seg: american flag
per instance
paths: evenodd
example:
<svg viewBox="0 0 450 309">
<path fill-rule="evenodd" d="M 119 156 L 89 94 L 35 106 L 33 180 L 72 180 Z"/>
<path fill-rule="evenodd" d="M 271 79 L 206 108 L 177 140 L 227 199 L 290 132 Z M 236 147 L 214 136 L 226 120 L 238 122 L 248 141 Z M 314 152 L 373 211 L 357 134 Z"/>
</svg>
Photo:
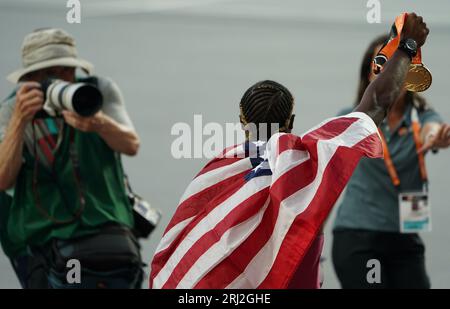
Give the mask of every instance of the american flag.
<svg viewBox="0 0 450 309">
<path fill-rule="evenodd" d="M 188 186 L 173 217 L 167 227 L 151 264 L 150 288 L 286 288 L 308 249 L 345 186 L 362 156 L 382 158 L 382 147 L 376 125 L 365 113 L 354 112 L 345 116 L 329 119 L 299 137 L 293 134 L 277 133 L 266 142 L 249 142 L 229 148 L 206 165 Z"/>
</svg>

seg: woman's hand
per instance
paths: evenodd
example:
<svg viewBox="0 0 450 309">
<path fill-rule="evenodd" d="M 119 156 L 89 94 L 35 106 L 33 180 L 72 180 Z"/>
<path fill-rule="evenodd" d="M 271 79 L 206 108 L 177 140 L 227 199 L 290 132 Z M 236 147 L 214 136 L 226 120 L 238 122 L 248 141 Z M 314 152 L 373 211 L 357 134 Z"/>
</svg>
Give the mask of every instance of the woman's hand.
<svg viewBox="0 0 450 309">
<path fill-rule="evenodd" d="M 428 151 L 428 150 L 439 149 L 444 149 L 449 147 L 450 145 L 450 125 L 448 124 L 442 124 L 439 129 L 429 133 L 425 136 L 424 143 L 420 150 L 419 149 L 419 153 L 424 153 Z"/>
</svg>

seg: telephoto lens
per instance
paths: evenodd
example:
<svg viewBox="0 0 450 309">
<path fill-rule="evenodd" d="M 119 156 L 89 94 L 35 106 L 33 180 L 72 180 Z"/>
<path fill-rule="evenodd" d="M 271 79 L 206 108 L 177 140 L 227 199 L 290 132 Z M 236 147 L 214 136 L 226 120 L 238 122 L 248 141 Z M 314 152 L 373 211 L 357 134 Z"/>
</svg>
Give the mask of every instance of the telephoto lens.
<svg viewBox="0 0 450 309">
<path fill-rule="evenodd" d="M 64 110 L 72 111 L 83 117 L 88 117 L 97 113 L 101 108 L 103 104 L 103 96 L 97 87 L 91 84 L 85 83 L 71 83 L 60 80 L 51 80 L 44 82 L 41 86 L 46 98 L 46 103 L 43 109 L 53 116 L 61 113 Z"/>
</svg>

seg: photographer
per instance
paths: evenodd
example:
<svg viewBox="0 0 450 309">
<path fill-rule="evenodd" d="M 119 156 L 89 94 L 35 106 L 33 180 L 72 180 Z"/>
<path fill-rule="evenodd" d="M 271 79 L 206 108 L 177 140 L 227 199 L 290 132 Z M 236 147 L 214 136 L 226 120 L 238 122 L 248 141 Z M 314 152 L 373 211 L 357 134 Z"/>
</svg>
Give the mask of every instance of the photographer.
<svg viewBox="0 0 450 309">
<path fill-rule="evenodd" d="M 29 257 L 26 273 L 26 286 L 30 288 L 135 288 L 140 286 L 142 278 L 141 259 L 137 242 L 131 231 L 133 224 L 133 214 L 125 186 L 120 154 L 135 155 L 139 147 L 139 139 L 125 109 L 120 91 L 110 79 L 91 76 L 92 65 L 77 57 L 74 39 L 61 29 L 39 29 L 25 37 L 22 47 L 23 68 L 11 74 L 7 79 L 17 84 L 17 89 L 0 107 L 0 191 L 8 191 L 12 198 L 5 225 L 9 241 L 20 244 L 26 244 Z M 72 283 L 67 281 L 67 261 L 77 258 L 81 267 L 81 282 Z M 75 104 L 75 84 L 81 82 L 90 85 L 89 91 L 80 95 L 81 107 L 95 113 L 86 115 Z M 71 83 L 58 90 L 47 91 L 55 79 Z M 83 80 L 76 77 L 75 72 L 78 67 L 89 75 Z M 96 106 L 88 106 L 89 100 L 96 101 Z M 99 92 L 92 96 L 92 89 Z"/>
</svg>

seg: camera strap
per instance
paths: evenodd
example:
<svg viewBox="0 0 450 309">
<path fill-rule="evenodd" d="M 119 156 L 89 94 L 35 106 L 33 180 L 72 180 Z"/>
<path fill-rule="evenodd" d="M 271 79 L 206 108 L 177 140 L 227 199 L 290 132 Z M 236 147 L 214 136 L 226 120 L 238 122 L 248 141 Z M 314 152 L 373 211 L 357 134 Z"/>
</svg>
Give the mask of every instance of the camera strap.
<svg viewBox="0 0 450 309">
<path fill-rule="evenodd" d="M 56 174 L 54 162 L 52 162 L 51 171 L 51 176 L 55 184 L 58 188 L 58 190 L 62 197 L 64 206 L 72 215 L 71 219 L 62 220 L 56 218 L 50 214 L 44 208 L 42 205 L 38 188 L 38 183 L 39 161 L 37 157 L 37 151 L 36 138 L 34 141 L 34 154 L 35 158 L 34 165 L 32 186 L 33 194 L 36 207 L 42 215 L 54 223 L 60 225 L 74 222 L 80 218 L 85 208 L 86 203 L 84 189 L 82 183 L 78 154 L 75 148 L 74 142 L 75 138 L 75 132 L 73 128 L 66 126 L 69 131 L 69 154 L 73 170 L 73 173 L 77 189 L 79 201 L 80 205 L 78 209 L 74 211 L 70 209 L 69 202 L 66 197 L 63 189 L 60 185 Z M 33 125 L 33 134 L 35 138 L 35 131 Z"/>
</svg>

